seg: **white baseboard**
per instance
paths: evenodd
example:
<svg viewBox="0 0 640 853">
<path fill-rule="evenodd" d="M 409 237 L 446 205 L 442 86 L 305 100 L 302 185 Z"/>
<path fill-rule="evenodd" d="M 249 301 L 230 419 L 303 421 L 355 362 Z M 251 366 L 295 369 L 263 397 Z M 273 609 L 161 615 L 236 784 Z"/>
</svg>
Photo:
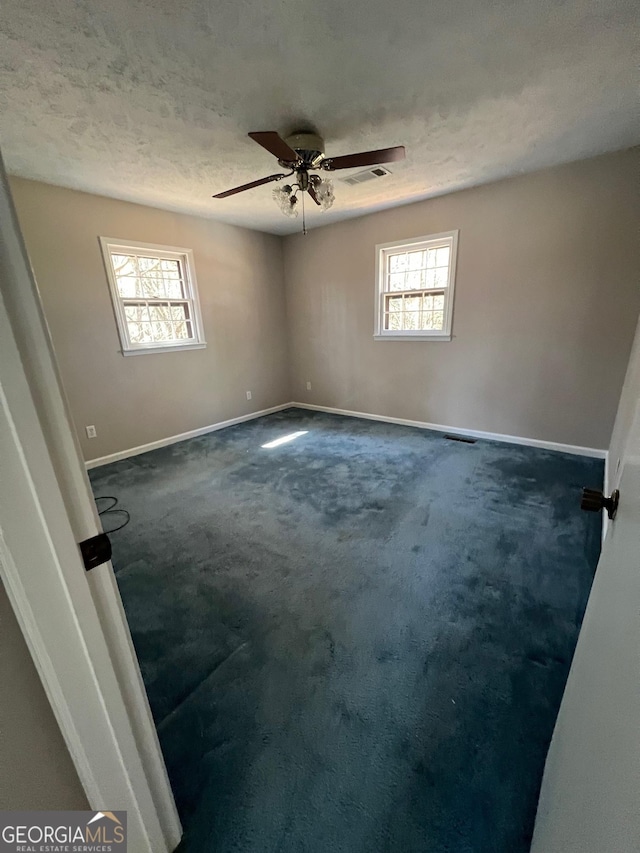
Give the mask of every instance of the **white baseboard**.
<svg viewBox="0 0 640 853">
<path fill-rule="evenodd" d="M 501 434 L 412 420 L 322 406 L 298 402 L 293 402 L 288 405 L 293 407 L 342 415 L 414 427 L 452 434 L 533 447 L 572 454 L 601 459 L 607 459 L 607 450 L 560 443 L 518 436 Z"/>
<path fill-rule="evenodd" d="M 289 408 L 297 408 L 408 426 L 452 434 L 533 447 L 607 460 L 607 450 L 547 441 L 543 440 L 488 432 L 368 413 L 298 402 L 290 402 L 251 413 L 118 452 L 91 460 L 85 463 L 88 470 L 215 431 Z"/>
<path fill-rule="evenodd" d="M 86 461 L 85 465 L 88 470 L 141 454 L 179 442 L 251 420 L 289 408 L 295 404 L 289 403 L 279 405 L 261 410 L 183 433 L 161 439 L 142 445 Z"/>
</svg>

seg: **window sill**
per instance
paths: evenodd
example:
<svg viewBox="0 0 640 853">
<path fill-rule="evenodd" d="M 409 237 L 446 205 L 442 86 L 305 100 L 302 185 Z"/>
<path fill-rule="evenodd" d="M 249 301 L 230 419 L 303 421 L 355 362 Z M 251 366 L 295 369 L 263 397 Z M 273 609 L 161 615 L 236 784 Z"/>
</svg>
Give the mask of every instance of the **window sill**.
<svg viewBox="0 0 640 853">
<path fill-rule="evenodd" d="M 163 347 L 153 347 L 125 350 L 121 350 L 122 356 L 133 356 L 146 355 L 160 353 L 168 353 L 172 352 L 206 348 L 206 342 L 200 342 L 181 345 L 175 345 Z"/>
<path fill-rule="evenodd" d="M 373 338 L 377 341 L 416 341 L 423 342 L 434 341 L 436 342 L 451 341 L 453 335 L 449 334 L 415 335 L 399 334 L 374 334 Z"/>
</svg>

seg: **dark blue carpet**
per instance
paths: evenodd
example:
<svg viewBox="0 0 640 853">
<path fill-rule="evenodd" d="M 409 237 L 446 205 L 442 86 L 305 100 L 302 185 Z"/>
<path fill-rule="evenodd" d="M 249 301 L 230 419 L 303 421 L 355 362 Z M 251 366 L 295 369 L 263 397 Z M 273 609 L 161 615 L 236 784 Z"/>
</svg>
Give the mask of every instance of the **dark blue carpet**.
<svg viewBox="0 0 640 853">
<path fill-rule="evenodd" d="M 580 487 L 602 485 L 602 461 L 491 442 L 461 445 L 432 432 L 293 409 L 92 471 L 95 495 L 116 495 L 132 517 L 130 525 L 113 536 L 116 572 L 185 831 L 181 851 L 215 853 L 522 853 L 528 851 L 544 761 L 599 552 L 600 517 L 579 511 Z M 305 429 L 307 434 L 272 450 L 260 446 L 277 437 Z"/>
</svg>

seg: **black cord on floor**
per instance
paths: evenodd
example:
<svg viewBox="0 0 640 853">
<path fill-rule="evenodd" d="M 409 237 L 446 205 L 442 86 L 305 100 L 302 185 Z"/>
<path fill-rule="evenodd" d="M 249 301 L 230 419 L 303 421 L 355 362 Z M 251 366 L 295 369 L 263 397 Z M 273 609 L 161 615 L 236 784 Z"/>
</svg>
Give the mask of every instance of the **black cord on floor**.
<svg viewBox="0 0 640 853">
<path fill-rule="evenodd" d="M 114 509 L 118 503 L 118 499 L 114 496 L 99 496 L 95 498 L 96 504 L 98 506 L 98 501 L 104 500 L 113 501 L 108 506 L 101 510 L 98 508 L 98 512 L 99 516 L 119 514 L 125 516 L 124 522 L 115 528 L 103 531 L 107 534 L 111 534 L 124 528 L 130 522 L 130 515 L 128 511 L 124 509 Z"/>
</svg>

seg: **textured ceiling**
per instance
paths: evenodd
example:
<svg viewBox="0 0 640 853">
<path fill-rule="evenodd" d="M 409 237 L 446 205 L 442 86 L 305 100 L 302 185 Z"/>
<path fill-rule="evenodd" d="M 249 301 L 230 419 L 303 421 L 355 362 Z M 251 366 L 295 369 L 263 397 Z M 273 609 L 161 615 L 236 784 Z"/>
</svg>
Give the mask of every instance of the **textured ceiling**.
<svg viewBox="0 0 640 853">
<path fill-rule="evenodd" d="M 639 141 L 634 56 L 639 7 L 629 0 L 313 0 L 5 0 L 0 7 L 0 140 L 9 172 L 64 186 L 219 219 L 280 234 L 298 230 L 301 223 L 284 218 L 272 200 L 270 185 L 224 200 L 213 200 L 211 194 L 279 170 L 274 159 L 245 136 L 249 130 L 277 130 L 283 134 L 310 126 L 323 134 L 330 155 L 401 144 L 407 145 L 407 161 L 391 165 L 393 175 L 353 188 L 336 180 L 336 203 L 330 212 L 310 211 L 310 225 L 321 224 L 538 168 L 629 146 Z"/>
</svg>

